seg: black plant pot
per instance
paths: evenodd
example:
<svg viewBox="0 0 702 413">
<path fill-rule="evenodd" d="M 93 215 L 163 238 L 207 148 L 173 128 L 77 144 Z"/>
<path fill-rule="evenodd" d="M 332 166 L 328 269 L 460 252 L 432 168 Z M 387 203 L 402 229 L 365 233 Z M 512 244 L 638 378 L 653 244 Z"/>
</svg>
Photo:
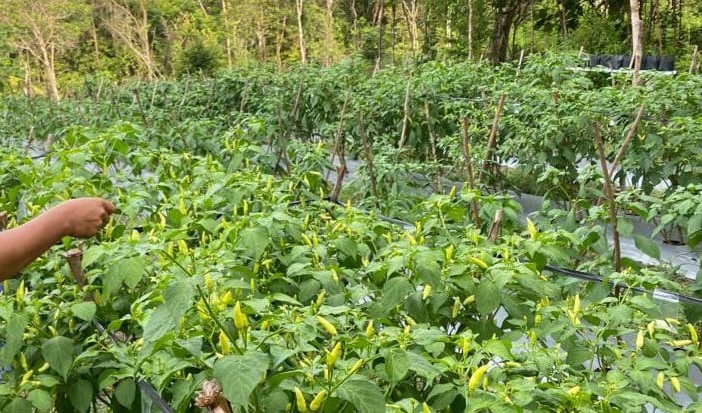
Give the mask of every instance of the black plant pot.
<svg viewBox="0 0 702 413">
<path fill-rule="evenodd" d="M 660 59 L 658 56 L 645 56 L 643 60 L 641 69 L 644 70 L 658 70 Z"/>
<path fill-rule="evenodd" d="M 661 56 L 659 61 L 658 70 L 663 71 L 674 71 L 675 69 L 675 58 L 672 56 Z"/>
</svg>

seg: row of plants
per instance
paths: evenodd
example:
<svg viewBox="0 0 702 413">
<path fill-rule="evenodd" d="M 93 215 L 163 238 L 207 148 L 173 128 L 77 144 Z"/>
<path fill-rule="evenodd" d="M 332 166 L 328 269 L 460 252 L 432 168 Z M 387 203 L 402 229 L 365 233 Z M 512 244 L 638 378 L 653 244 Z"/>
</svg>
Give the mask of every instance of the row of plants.
<svg viewBox="0 0 702 413">
<path fill-rule="evenodd" d="M 194 402 L 204 380 L 215 378 L 235 411 L 300 412 L 635 412 L 653 406 L 664 411 L 698 411 L 698 388 L 688 375 L 702 368 L 698 334 L 699 320 L 690 312 L 667 314 L 651 295 L 563 278 L 545 271 L 545 263 L 600 272 L 632 286 L 686 291 L 686 286 L 668 278 L 667 268 L 632 266 L 614 273 L 602 227 L 553 228 L 549 222 L 521 224 L 518 204 L 507 195 L 467 188 L 404 203 L 404 225 L 385 221 L 374 212 L 324 201 L 331 189 L 323 178 L 329 169 L 329 145 L 298 141 L 287 146 L 288 170 L 281 176 L 277 151 L 259 143 L 255 126 L 246 123 L 214 137 L 208 129 L 190 131 L 190 141 L 216 145 L 217 150 L 194 153 L 168 147 L 168 134 L 133 123 L 119 122 L 99 127 L 73 127 L 63 130 L 50 156 L 34 161 L 19 147 L 0 148 L 0 209 L 10 212 L 10 227 L 60 200 L 80 196 L 106 196 L 120 208 L 99 238 L 82 242 L 86 289 L 78 288 L 62 254 L 79 242 L 67 239 L 26 271 L 22 278 L 6 282 L 0 301 L 3 379 L 0 385 L 0 408 L 4 412 L 136 411 L 145 401 L 136 381 L 147 379 L 177 412 L 199 411 Z M 489 221 L 500 207 L 506 214 L 499 233 L 491 234 Z M 93 327 L 97 319 L 122 342 L 115 344 Z M 677 401 L 686 396 L 693 401 L 682 408 Z M 471 212 L 474 201 L 478 208 L 478 220 Z"/>
<path fill-rule="evenodd" d="M 393 173 L 387 174 L 389 185 L 377 189 L 384 198 L 393 201 L 392 192 L 424 184 L 416 179 L 420 175 L 464 181 L 462 170 L 465 159 L 462 142 L 464 122 L 475 160 L 486 158 L 489 137 L 498 105 L 500 114 L 483 183 L 508 190 L 514 183 L 501 165 L 518 165 L 520 174 L 548 199 L 566 204 L 592 193 L 592 185 L 584 190 L 580 180 L 585 164 L 595 164 L 598 157 L 593 135 L 597 122 L 611 161 L 628 135 L 632 135 L 612 179 L 624 190 L 631 189 L 644 196 L 637 200 L 661 214 L 649 218 L 660 220 L 662 215 L 674 215 L 672 222 L 685 221 L 699 213 L 683 216 L 664 198 L 679 191 L 694 199 L 696 192 L 686 188 L 699 182 L 702 162 L 698 149 L 702 135 L 700 77 L 682 73 L 676 76 L 649 76 L 641 88 L 630 88 L 624 74 L 601 79 L 601 75 L 570 70 L 580 63 L 575 57 L 553 56 L 530 56 L 521 66 L 507 65 L 496 67 L 476 62 L 449 64 L 434 62 L 379 70 L 371 76 L 371 68 L 354 60 L 326 69 L 312 67 L 298 68 L 281 74 L 263 67 L 225 72 L 213 78 L 188 78 L 177 81 L 115 85 L 98 78 L 87 82 L 84 90 L 55 106 L 46 101 L 5 96 L 0 114 L 3 135 L 19 142 L 40 141 L 76 124 L 104 127 L 117 118 L 141 124 L 148 131 L 151 144 L 198 154 L 217 153 L 221 143 L 215 138 L 238 124 L 246 123 L 250 139 L 282 148 L 293 140 L 322 141 L 333 147 L 340 136 L 349 156 L 364 158 L 361 131 L 365 130 L 372 151 L 378 158 L 378 168 L 407 171 L 393 178 Z M 696 239 L 685 224 L 665 231 L 682 231 L 682 239 Z M 434 191 L 445 191 L 452 184 L 434 185 Z M 641 106 L 645 107 L 640 121 L 634 121 Z M 600 186 L 595 175 L 591 181 Z"/>
</svg>

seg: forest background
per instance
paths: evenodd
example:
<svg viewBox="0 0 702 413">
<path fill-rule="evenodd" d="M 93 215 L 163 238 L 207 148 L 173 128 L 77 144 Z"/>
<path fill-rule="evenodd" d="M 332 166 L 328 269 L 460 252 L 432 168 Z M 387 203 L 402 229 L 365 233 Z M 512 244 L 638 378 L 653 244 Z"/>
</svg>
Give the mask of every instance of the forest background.
<svg viewBox="0 0 702 413">
<path fill-rule="evenodd" d="M 518 59 L 523 52 L 530 54 L 545 51 L 630 54 L 632 49 L 631 6 L 639 6 L 643 54 L 676 56 L 678 68 L 688 65 L 696 45 L 702 43 L 702 2 L 695 0 L 6 0 L 0 10 L 0 93 L 41 94 L 54 100 L 81 87 L 86 78 L 100 77 L 109 80 L 170 78 L 197 73 L 210 74 L 220 69 L 256 65 L 273 65 L 281 72 L 292 65 L 307 64 L 329 66 L 351 56 L 362 57 L 377 67 L 414 61 L 484 59 L 497 63 Z"/>
</svg>

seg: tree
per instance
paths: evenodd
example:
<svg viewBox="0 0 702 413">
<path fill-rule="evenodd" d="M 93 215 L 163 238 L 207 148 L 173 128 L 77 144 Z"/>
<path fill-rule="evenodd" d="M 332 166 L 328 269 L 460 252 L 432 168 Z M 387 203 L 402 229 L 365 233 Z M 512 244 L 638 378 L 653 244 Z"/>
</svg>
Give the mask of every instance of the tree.
<svg viewBox="0 0 702 413">
<path fill-rule="evenodd" d="M 505 61 L 509 44 L 510 34 L 514 21 L 526 11 L 530 5 L 528 0 L 492 0 L 492 4 L 494 11 L 494 22 L 492 35 L 490 40 L 489 55 L 491 62 L 498 63 Z"/>
<path fill-rule="evenodd" d="M 99 8 L 104 18 L 102 23 L 112 36 L 130 51 L 143 63 L 148 79 L 153 80 L 159 76 L 159 71 L 154 57 L 150 40 L 147 0 L 138 0 L 135 5 L 126 0 L 96 0 L 96 4 Z"/>
<path fill-rule="evenodd" d="M 640 73 L 642 57 L 643 54 L 641 40 L 642 39 L 639 0 L 630 0 L 631 14 L 632 38 L 634 66 L 633 86 L 637 86 L 640 85 Z"/>
<path fill-rule="evenodd" d="M 6 0 L 0 10 L 0 22 L 10 29 L 10 42 L 13 47 L 26 52 L 42 67 L 45 79 L 48 95 L 52 101 L 57 102 L 60 98 L 56 70 L 56 59 L 72 46 L 76 44 L 83 28 L 88 27 L 89 6 L 85 2 L 74 0 Z"/>
</svg>

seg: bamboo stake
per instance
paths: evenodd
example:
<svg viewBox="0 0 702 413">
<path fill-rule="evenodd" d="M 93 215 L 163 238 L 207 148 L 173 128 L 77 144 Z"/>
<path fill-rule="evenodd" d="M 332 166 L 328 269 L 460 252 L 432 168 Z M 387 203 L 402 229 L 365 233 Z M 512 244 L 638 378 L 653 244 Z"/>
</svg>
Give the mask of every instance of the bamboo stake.
<svg viewBox="0 0 702 413">
<path fill-rule="evenodd" d="M 142 121 L 145 127 L 149 128 L 149 123 L 146 117 L 144 110 L 142 106 L 141 101 L 137 87 L 136 89 L 135 87 L 132 91 L 135 101 L 139 110 Z"/>
<path fill-rule="evenodd" d="M 290 171 L 290 164 L 287 158 L 287 142 L 289 139 L 292 132 L 292 123 L 294 122 L 298 112 L 299 106 L 300 101 L 304 82 L 302 77 L 299 83 L 298 88 L 292 110 L 289 117 L 289 126 L 284 133 L 280 142 L 280 146 L 278 156 L 276 162 L 276 168 L 281 161 L 281 160 L 285 161 L 288 174 Z M 282 124 L 282 118 L 279 118 L 279 119 Z"/>
<path fill-rule="evenodd" d="M 502 208 L 501 208 L 496 211 L 495 216 L 490 228 L 488 236 L 489 241 L 495 243 L 499 235 L 501 228 L 503 220 L 504 212 Z"/>
<path fill-rule="evenodd" d="M 425 116 L 430 140 L 432 160 L 436 164 L 437 168 L 437 192 L 442 193 L 441 181 L 442 175 L 438 160 L 438 156 L 436 138 L 433 132 L 431 124 L 430 108 L 429 103 L 427 98 L 424 101 Z"/>
<path fill-rule="evenodd" d="M 636 131 L 644 113 L 645 109 L 645 104 L 641 104 L 640 108 L 629 132 L 627 136 L 623 142 L 614 159 L 610 167 L 609 172 L 610 176 L 614 175 L 614 173 L 620 162 L 629 144 L 635 135 Z"/>
<path fill-rule="evenodd" d="M 343 129 L 346 111 L 348 102 L 350 98 L 350 92 L 348 92 L 345 97 L 342 107 L 341 113 L 337 127 L 335 143 L 331 158 L 331 164 L 333 165 L 337 155 L 338 157 L 339 155 L 340 167 L 336 169 L 339 174 L 339 170 L 342 166 L 345 173 L 346 167 L 345 150 L 343 138 Z M 327 181 L 329 178 L 329 172 L 326 177 Z"/>
<path fill-rule="evenodd" d="M 376 207 L 378 207 L 378 194 L 376 178 L 374 168 L 372 152 L 367 137 L 363 122 L 363 118 L 361 113 L 359 110 L 358 117 L 358 126 L 364 148 L 365 153 L 371 181 L 371 188 L 375 201 Z"/>
<path fill-rule="evenodd" d="M 495 146 L 496 142 L 496 138 L 499 122 L 504 105 L 506 97 L 506 93 L 503 92 L 500 98 L 493 122 L 487 146 L 481 169 L 478 176 L 478 181 L 482 181 L 483 175 L 487 169 L 490 158 L 491 150 Z"/>
<path fill-rule="evenodd" d="M 410 73 L 410 77 L 407 82 L 405 97 L 403 107 L 404 114 L 403 119 L 401 135 L 400 140 L 398 145 L 398 149 L 401 150 L 405 144 L 406 138 L 407 129 L 409 120 L 409 103 L 410 91 L 412 76 Z"/>
<path fill-rule="evenodd" d="M 468 133 L 469 125 L 469 119 L 465 116 L 463 119 L 463 149 L 465 161 L 466 171 L 469 187 L 471 191 L 475 190 L 475 183 L 472 163 L 471 150 Z M 480 228 L 480 221 L 479 210 L 477 200 L 473 197 L 472 204 L 472 208 L 473 220 L 476 227 Z"/>
<path fill-rule="evenodd" d="M 621 271 L 621 250 L 618 227 L 617 211 L 614 192 L 609 172 L 607 168 L 604 144 L 600 131 L 599 125 L 596 122 L 593 126 L 599 158 L 604 179 L 604 186 L 608 201 L 610 216 L 612 222 L 613 232 L 614 254 L 614 267 L 617 272 Z"/>
</svg>

